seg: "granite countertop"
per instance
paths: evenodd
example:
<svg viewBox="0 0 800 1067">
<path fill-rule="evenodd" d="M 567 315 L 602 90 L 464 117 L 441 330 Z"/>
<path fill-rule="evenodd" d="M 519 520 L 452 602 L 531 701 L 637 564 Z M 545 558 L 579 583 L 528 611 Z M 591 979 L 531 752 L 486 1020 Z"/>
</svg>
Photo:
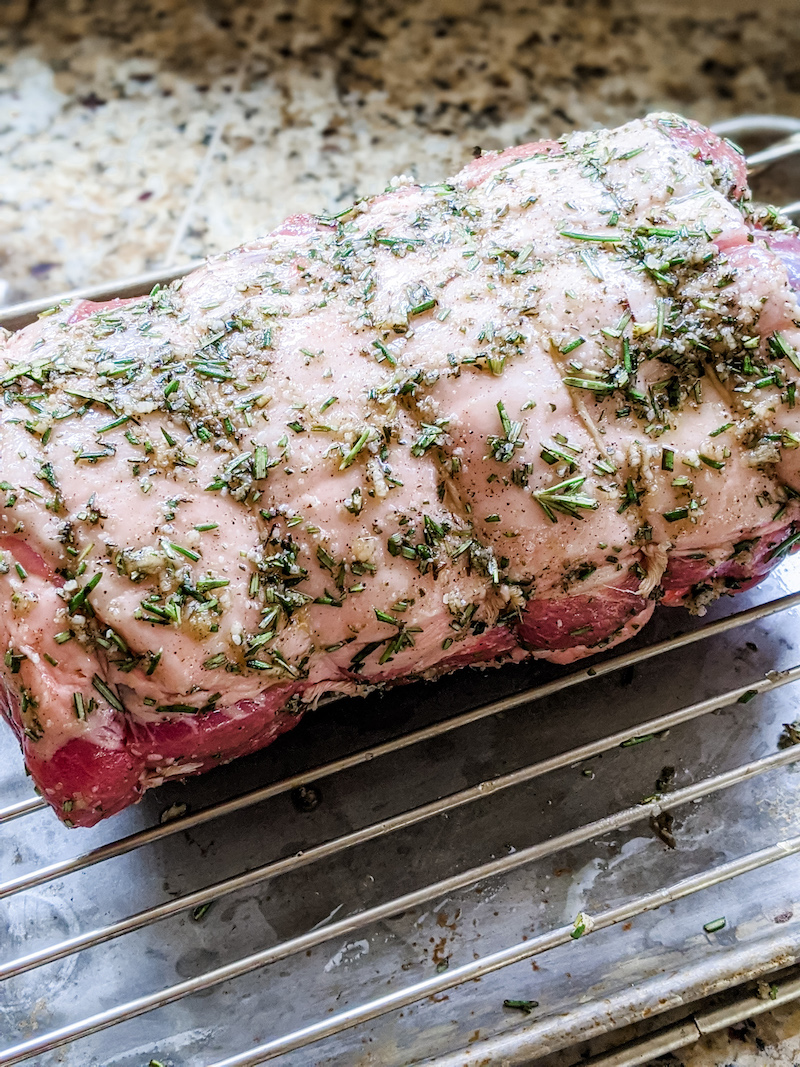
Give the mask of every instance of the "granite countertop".
<svg viewBox="0 0 800 1067">
<path fill-rule="evenodd" d="M 336 211 L 357 196 L 381 189 L 398 172 L 431 181 L 456 171 L 471 157 L 476 146 L 489 150 L 578 128 L 618 123 L 655 109 L 673 109 L 707 122 L 746 112 L 800 113 L 800 20 L 793 0 L 533 0 L 107 0 L 3 0 L 0 17 L 0 305 L 185 261 L 241 243 L 297 211 Z M 688 1067 L 800 1063 L 800 1011 L 784 1009 L 735 1035 L 723 1035 L 659 1062 Z"/>
</svg>

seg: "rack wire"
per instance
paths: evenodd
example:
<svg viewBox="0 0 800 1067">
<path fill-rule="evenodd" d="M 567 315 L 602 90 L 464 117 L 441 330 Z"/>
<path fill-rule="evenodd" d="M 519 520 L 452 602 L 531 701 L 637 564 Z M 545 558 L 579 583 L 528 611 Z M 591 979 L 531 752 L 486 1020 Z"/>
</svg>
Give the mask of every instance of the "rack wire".
<svg viewBox="0 0 800 1067">
<path fill-rule="evenodd" d="M 0 1066 L 9 1067 L 291 957 L 355 934 L 377 922 L 429 905 L 465 888 L 524 867 L 610 833 L 642 823 L 797 763 L 800 756 L 792 746 L 694 781 L 663 796 L 655 796 L 574 827 L 558 835 L 427 884 L 224 965 L 11 1045 L 0 1053 Z M 771 694 L 800 680 L 799 664 L 759 676 L 654 717 L 647 717 L 583 743 L 341 835 L 0 964 L 0 980 L 8 980 L 186 912 L 197 910 L 241 890 L 266 885 L 281 875 L 314 865 L 371 840 L 386 841 L 391 834 L 556 772 L 711 715 L 757 695 Z M 237 813 L 241 814 L 264 801 L 449 734 L 515 709 L 595 684 L 600 679 L 717 639 L 727 640 L 740 630 L 800 608 L 800 593 L 793 593 L 713 621 L 702 627 L 634 649 L 421 728 L 289 776 L 176 819 L 144 829 L 2 882 L 0 901 Z M 247 1067 L 274 1059 L 509 966 L 570 944 L 576 931 L 573 925 L 563 925 L 513 944 L 264 1042 L 254 1049 L 215 1062 L 213 1067 Z M 725 882 L 800 855 L 800 835 L 792 834 L 723 864 L 718 864 L 592 914 L 591 932 L 596 933 Z M 42 805 L 33 799 L 0 810 L 4 823 L 34 816 Z"/>
<path fill-rule="evenodd" d="M 635 646 L 566 672 L 515 667 L 465 683 L 457 678 L 386 698 L 403 709 L 407 728 L 398 734 L 375 698 L 354 726 L 342 728 L 341 752 L 328 759 L 336 726 L 312 744 L 324 716 L 346 721 L 352 705 L 320 713 L 272 751 L 159 795 L 174 801 L 160 822 L 153 797 L 106 828 L 67 836 L 13 775 L 0 783 L 10 798 L 0 812 L 0 907 L 69 907 L 73 922 L 23 923 L 22 952 L 4 951 L 0 967 L 1 1064 L 134 1065 L 150 1054 L 189 1067 L 251 1067 L 274 1059 L 291 1064 L 409 1064 L 522 1063 L 572 1047 L 583 1037 L 610 1031 L 641 1016 L 775 970 L 800 957 L 800 790 L 796 773 L 800 752 L 779 728 L 796 713 L 798 592 L 779 595 L 780 578 L 765 585 L 767 599 L 700 625 L 668 612 Z M 596 1060 L 608 1067 L 632 1067 L 742 1017 L 800 997 L 800 980 L 783 982 L 768 1003 L 743 995 L 732 1007 L 703 1012 Z M 306 913 L 294 914 L 288 935 L 243 952 L 223 904 L 272 897 L 279 916 L 301 894 Z M 197 940 L 211 905 L 220 917 L 209 938 L 232 958 L 212 966 L 208 952 L 182 981 L 173 957 L 130 983 L 137 995 L 124 996 L 126 972 L 143 954 Z M 478 934 L 451 936 L 453 958 L 417 949 L 413 931 L 439 925 L 446 901 L 470 902 Z M 547 974 L 552 996 L 542 1012 L 503 1008 L 495 993 L 516 982 L 541 994 L 537 972 Z M 320 784 L 338 802 L 355 805 L 325 822 L 325 803 L 302 833 L 286 799 L 320 796 Z M 165 895 L 145 879 L 153 853 L 177 856 L 180 869 Z M 350 966 L 347 979 L 327 979 L 353 944 L 375 946 L 376 965 Z M 602 848 L 616 850 L 621 875 L 608 875 L 596 902 L 580 878 L 588 869 L 603 882 Z M 92 981 L 89 1011 L 76 996 L 59 1003 L 59 987 L 73 988 L 82 960 Z M 706 933 L 697 916 L 724 904 L 732 939 Z M 677 926 L 664 953 L 653 948 L 660 910 L 669 910 Z M 611 769 L 600 796 L 584 794 L 604 758 Z M 671 757 L 687 782 L 665 782 L 654 773 Z M 353 881 L 373 866 L 387 875 L 374 891 Z M 688 848 L 669 846 L 675 816 L 682 820 Z M 531 903 L 546 893 L 558 898 L 531 922 Z M 569 875 L 567 891 L 553 891 L 560 856 Z M 210 1005 L 216 1037 L 194 1031 Z M 482 902 L 502 900 L 500 920 L 492 926 Z M 800 566 L 789 560 L 782 581 L 796 589 Z M 318 978 L 318 952 L 341 943 Z M 311 924 L 307 902 L 317 893 L 323 917 Z M 780 126 L 796 152 L 799 121 Z M 36 310 L 26 305 L 5 319 L 17 325 Z M 635 940 L 626 946 L 608 932 L 628 929 Z M 574 901 L 594 903 L 560 922 Z M 546 797 L 558 797 L 563 811 L 548 815 Z M 283 759 L 291 771 L 262 782 Z M 416 960 L 397 968 L 398 945 Z M 714 829 L 714 854 L 697 844 Z M 296 970 L 261 980 L 291 960 Z M 712 728 L 723 715 L 731 741 Z M 238 1004 L 225 1027 L 226 996 Z M 301 1000 L 280 986 L 287 973 Z M 265 814 L 276 846 L 260 833 Z M 229 838 L 227 850 L 214 857 L 215 841 Z M 420 862 L 402 860 L 411 847 L 420 850 Z M 352 744 L 362 733 L 378 735 L 367 745 Z M 169 1039 L 179 1032 L 186 1037 L 182 1051 Z M 542 832 L 522 841 L 533 822 Z M 569 719 L 555 721 L 569 699 Z M 350 898 L 328 910 L 337 893 Z M 249 998 L 259 1011 L 237 1008 Z M 431 850 L 446 838 L 441 858 Z"/>
</svg>

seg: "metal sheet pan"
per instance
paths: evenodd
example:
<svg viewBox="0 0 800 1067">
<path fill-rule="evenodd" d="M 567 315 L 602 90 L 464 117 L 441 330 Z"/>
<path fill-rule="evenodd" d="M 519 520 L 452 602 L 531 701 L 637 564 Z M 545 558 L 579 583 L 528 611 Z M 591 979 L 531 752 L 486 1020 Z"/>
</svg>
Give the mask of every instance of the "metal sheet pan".
<svg viewBox="0 0 800 1067">
<path fill-rule="evenodd" d="M 257 953 L 277 956 L 273 963 L 32 1058 L 37 1065 L 140 1067 L 151 1058 L 185 1067 L 224 1063 L 241 1052 L 334 1018 L 338 1034 L 291 1050 L 292 1040 L 276 1049 L 279 1062 L 291 1065 L 411 1064 L 518 1063 L 791 962 L 800 931 L 800 750 L 778 747 L 799 712 L 793 669 L 800 663 L 800 619 L 796 606 L 641 660 L 641 650 L 680 631 L 708 633 L 709 622 L 800 588 L 800 563 L 791 559 L 760 589 L 717 605 L 704 621 L 664 609 L 632 648 L 598 659 L 596 676 L 581 667 L 574 685 L 557 681 L 567 671 L 537 664 L 460 675 L 310 712 L 293 732 L 270 749 L 196 780 L 164 787 L 135 808 L 91 831 L 65 831 L 48 811 L 35 811 L 0 826 L 0 874 L 7 883 L 43 867 L 39 883 L 0 899 L 4 962 L 280 860 L 271 876 L 161 921 L 4 981 L 0 986 L 0 1026 L 6 1046 L 41 1042 L 43 1034 L 175 986 Z M 183 829 L 179 820 L 157 831 L 165 836 L 61 877 L 47 878 L 47 869 L 152 826 L 174 804 L 188 803 L 190 816 L 226 799 L 309 770 L 416 731 L 431 736 L 317 779 L 310 795 L 286 791 Z M 31 796 L 9 734 L 0 740 L 0 795 L 5 810 Z M 351 1027 L 362 1005 L 418 985 L 413 1003 Z M 449 988 L 463 970 L 516 946 L 528 957 Z M 650 739 L 620 746 L 619 738 L 639 739 L 646 721 L 690 706 L 693 717 Z M 768 848 L 775 861 L 715 883 L 714 871 Z M 577 914 L 631 916 L 576 940 L 569 936 Z M 505 709 L 449 731 L 435 725 L 506 697 Z M 416 891 L 424 900 L 366 922 L 357 914 Z M 422 892 L 425 887 L 486 864 L 488 875 L 447 891 Z M 669 849 L 651 822 L 660 789 L 677 847 Z M 613 734 L 618 738 L 602 755 L 577 763 L 576 748 Z M 432 813 L 388 833 L 387 819 L 426 804 Z M 662 890 L 692 878 L 697 891 L 673 901 Z M 313 946 L 282 957 L 281 944 L 309 933 Z M 530 1015 L 502 1006 L 506 999 L 539 1001 Z M 551 694 L 517 702 L 513 695 L 533 686 Z M 441 799 L 471 788 L 471 800 L 455 807 Z M 517 771 L 519 783 L 503 788 L 484 784 Z M 660 910 L 640 912 L 648 896 L 662 893 Z M 723 915 L 725 929 L 707 934 L 703 925 Z M 527 766 L 553 770 L 525 779 Z M 752 688 L 766 690 L 741 704 Z"/>
</svg>

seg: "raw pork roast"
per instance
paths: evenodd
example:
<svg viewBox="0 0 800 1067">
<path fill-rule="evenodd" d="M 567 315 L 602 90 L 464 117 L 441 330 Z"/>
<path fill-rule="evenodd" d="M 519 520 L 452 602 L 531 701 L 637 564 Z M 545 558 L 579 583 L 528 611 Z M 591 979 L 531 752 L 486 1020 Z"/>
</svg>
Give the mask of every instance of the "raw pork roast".
<svg viewBox="0 0 800 1067">
<path fill-rule="evenodd" d="M 295 216 L 272 234 L 209 262 L 182 281 L 137 300 L 66 304 L 4 341 L 0 570 L 5 709 L 37 788 L 67 824 L 89 826 L 167 779 L 200 772 L 269 744 L 323 693 L 359 693 L 398 680 L 533 656 L 566 663 L 623 641 L 644 625 L 657 602 L 700 609 L 718 595 L 756 583 L 800 538 L 799 313 L 796 292 L 800 244 L 783 219 L 748 202 L 743 157 L 707 130 L 672 115 L 655 115 L 611 131 L 583 133 L 480 157 L 448 183 L 420 186 L 406 178 L 333 218 Z"/>
</svg>

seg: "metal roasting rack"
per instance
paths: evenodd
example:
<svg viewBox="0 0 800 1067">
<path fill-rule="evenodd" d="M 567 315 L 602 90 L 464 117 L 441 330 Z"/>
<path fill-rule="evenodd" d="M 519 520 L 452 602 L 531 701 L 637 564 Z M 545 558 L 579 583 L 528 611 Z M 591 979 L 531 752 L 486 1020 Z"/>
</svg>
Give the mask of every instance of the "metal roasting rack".
<svg viewBox="0 0 800 1067">
<path fill-rule="evenodd" d="M 166 785 L 123 814 L 90 831 L 65 832 L 26 783 L 10 732 L 0 736 L 0 1067 L 29 1061 L 45 1067 L 145 1067 L 152 1059 L 169 1067 L 248 1067 L 275 1059 L 289 1067 L 521 1064 L 572 1067 L 594 1038 L 598 1066 L 632 1067 L 800 995 L 800 886 L 800 755 L 794 723 L 800 716 L 800 560 L 790 558 L 758 589 L 714 605 L 703 621 L 665 608 L 633 643 L 574 668 L 529 664 L 483 672 L 472 671 L 313 711 L 272 748 L 197 779 Z M 725 135 L 800 132 L 800 121 L 752 117 L 753 127 L 724 128 Z M 615 1047 L 614 1032 L 639 1021 L 640 1028 L 625 1047 Z M 30 304 L 5 316 L 18 324 L 37 312 Z M 731 989 L 725 1002 L 704 999 Z"/>
</svg>

